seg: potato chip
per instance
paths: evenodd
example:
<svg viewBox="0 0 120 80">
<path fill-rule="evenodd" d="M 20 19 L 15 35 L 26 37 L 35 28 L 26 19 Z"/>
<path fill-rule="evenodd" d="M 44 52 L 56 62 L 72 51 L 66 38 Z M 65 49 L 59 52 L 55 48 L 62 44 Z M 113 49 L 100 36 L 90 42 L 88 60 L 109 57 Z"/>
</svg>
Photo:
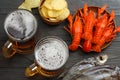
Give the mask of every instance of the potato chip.
<svg viewBox="0 0 120 80">
<path fill-rule="evenodd" d="M 52 22 L 58 22 L 63 20 L 67 18 L 70 13 L 69 9 L 68 9 L 66 0 L 45 0 L 45 1 L 39 8 L 39 12 L 41 16 L 45 19 L 47 19 Z"/>
<path fill-rule="evenodd" d="M 69 9 L 65 8 L 64 12 L 59 16 L 55 19 L 59 20 L 63 20 L 67 18 L 70 13 Z"/>
<path fill-rule="evenodd" d="M 35 8 L 39 6 L 40 4 L 40 0 L 26 0 L 17 8 L 22 9 L 26 9 L 30 11 L 31 11 L 31 8 Z"/>
<path fill-rule="evenodd" d="M 49 18 L 49 20 L 53 22 L 57 22 L 58 20 L 55 18 Z"/>
<path fill-rule="evenodd" d="M 53 9 L 52 8 L 51 4 L 53 0 L 45 0 L 44 4 L 43 2 L 43 6 L 44 6 L 49 9 Z"/>
<path fill-rule="evenodd" d="M 48 16 L 51 17 L 56 17 L 62 14 L 64 10 L 65 9 L 61 10 L 49 10 L 48 12 Z"/>
<path fill-rule="evenodd" d="M 48 13 L 48 9 L 47 8 L 43 6 L 40 11 L 41 11 L 41 12 L 45 18 L 49 18 Z"/>
<path fill-rule="evenodd" d="M 40 5 L 40 1 L 42 0 L 25 0 L 26 3 L 26 1 L 30 2 L 31 9 L 32 8 L 36 8 Z"/>
<path fill-rule="evenodd" d="M 24 2 L 17 8 L 20 9 L 25 9 L 31 11 L 32 11 L 30 6 L 28 6 L 30 5 Z"/>
<path fill-rule="evenodd" d="M 66 6 L 67 8 L 67 2 L 64 0 L 53 0 L 51 4 L 52 8 L 55 10 L 60 10 L 65 8 Z"/>
</svg>

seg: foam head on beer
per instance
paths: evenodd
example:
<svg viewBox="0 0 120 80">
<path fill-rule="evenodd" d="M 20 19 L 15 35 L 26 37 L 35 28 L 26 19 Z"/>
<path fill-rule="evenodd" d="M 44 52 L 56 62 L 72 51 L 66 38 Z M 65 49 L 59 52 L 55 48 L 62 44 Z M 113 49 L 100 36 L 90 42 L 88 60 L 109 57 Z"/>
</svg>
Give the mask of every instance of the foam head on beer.
<svg viewBox="0 0 120 80">
<path fill-rule="evenodd" d="M 21 40 L 26 40 L 30 38 L 35 34 L 37 27 L 37 22 L 35 18 L 32 13 L 26 10 L 19 9 L 21 10 L 17 10 L 10 13 L 6 18 L 4 23 L 4 27 L 6 32 L 10 38 L 20 41 Z"/>
<path fill-rule="evenodd" d="M 51 39 L 47 42 L 43 42 L 42 45 L 38 46 L 37 47 L 35 50 L 35 55 L 37 63 L 43 68 L 47 70 L 55 70 L 59 69 L 65 64 L 67 60 L 69 55 L 68 54 L 68 50 L 66 49 L 68 49 L 65 44 L 64 44 L 59 40 L 55 39 Z M 45 39 L 44 41 L 46 41 Z"/>
</svg>

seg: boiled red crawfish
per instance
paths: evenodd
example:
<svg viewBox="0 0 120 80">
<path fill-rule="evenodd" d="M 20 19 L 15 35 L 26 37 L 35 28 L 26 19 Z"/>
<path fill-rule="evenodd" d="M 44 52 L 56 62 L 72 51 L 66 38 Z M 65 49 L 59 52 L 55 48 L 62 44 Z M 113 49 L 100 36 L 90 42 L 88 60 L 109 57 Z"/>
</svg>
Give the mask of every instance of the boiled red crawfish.
<svg viewBox="0 0 120 80">
<path fill-rule="evenodd" d="M 91 9 L 88 13 L 88 6 L 86 3 L 84 6 L 83 12 L 82 14 L 81 10 L 79 10 L 83 21 L 83 26 L 84 24 L 83 30 L 82 39 L 84 39 L 84 41 L 82 47 L 83 51 L 88 52 L 90 52 L 92 47 L 92 39 L 93 33 L 92 35 L 93 31 L 93 30 L 95 22 L 95 14 Z"/>
<path fill-rule="evenodd" d="M 69 45 L 69 49 L 73 51 L 77 50 L 77 49 L 80 44 L 82 46 L 82 50 L 86 52 L 94 51 L 97 52 L 101 52 L 101 48 L 102 50 L 103 46 L 104 48 L 107 42 L 109 44 L 115 37 L 117 32 L 120 32 L 120 27 L 115 27 L 114 21 L 113 21 L 115 16 L 114 15 L 114 10 L 112 10 L 111 14 L 110 14 L 104 10 L 107 8 L 107 5 L 105 5 L 101 8 L 97 7 L 89 7 L 87 6 L 89 5 L 85 4 L 83 9 L 78 9 L 77 13 L 75 15 L 73 18 L 71 15 L 68 17 L 69 25 L 68 27 L 64 27 L 66 31 L 67 30 L 71 35 L 73 40 L 72 41 L 71 45 Z M 98 10 L 95 11 L 89 8 L 94 8 Z M 78 16 L 79 18 L 80 19 L 76 19 Z M 75 17 L 75 21 L 74 18 L 74 17 Z"/>
<path fill-rule="evenodd" d="M 68 16 L 68 20 L 70 24 L 71 25 L 67 25 L 70 27 L 64 27 L 65 29 L 66 30 L 70 33 L 73 38 L 72 44 L 70 46 L 69 44 L 69 49 L 73 51 L 77 50 L 78 47 L 80 43 L 82 34 L 82 23 L 78 14 L 75 16 L 75 20 L 73 21 L 72 15 L 70 15 Z"/>
<path fill-rule="evenodd" d="M 93 36 L 92 43 L 95 45 L 92 47 L 93 51 L 97 52 L 101 52 L 101 49 L 103 45 L 107 42 L 108 42 L 112 41 L 115 37 L 117 32 L 120 32 L 120 27 L 115 27 L 114 22 L 113 24 L 113 20 L 115 16 L 114 10 L 113 9 L 110 15 L 109 15 L 106 13 L 104 13 L 105 9 L 106 9 L 107 5 L 105 5 L 100 9 L 98 9 L 98 13 L 97 20 L 95 24 L 95 27 L 93 32 Z M 102 14 L 103 13 L 105 14 Z"/>
</svg>

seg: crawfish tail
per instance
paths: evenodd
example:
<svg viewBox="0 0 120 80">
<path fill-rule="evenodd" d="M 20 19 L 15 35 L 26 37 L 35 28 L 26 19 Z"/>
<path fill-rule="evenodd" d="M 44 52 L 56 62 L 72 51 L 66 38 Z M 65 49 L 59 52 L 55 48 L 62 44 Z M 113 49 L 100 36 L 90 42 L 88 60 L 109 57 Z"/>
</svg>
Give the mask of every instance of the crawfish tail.
<svg viewBox="0 0 120 80">
<path fill-rule="evenodd" d="M 98 45 L 96 45 L 92 47 L 93 51 L 97 52 L 101 52 L 101 47 Z"/>
<path fill-rule="evenodd" d="M 109 42 L 113 40 L 113 38 L 114 40 L 116 36 L 117 35 L 113 34 L 107 38 L 106 41 L 107 42 Z"/>
<path fill-rule="evenodd" d="M 80 43 L 80 38 L 81 38 L 79 33 L 76 33 L 73 37 L 72 44 L 69 45 L 69 49 L 73 51 L 77 50 Z"/>
<path fill-rule="evenodd" d="M 85 40 L 83 44 L 82 50 L 85 52 L 90 52 L 91 50 L 92 45 L 91 40 Z"/>
</svg>

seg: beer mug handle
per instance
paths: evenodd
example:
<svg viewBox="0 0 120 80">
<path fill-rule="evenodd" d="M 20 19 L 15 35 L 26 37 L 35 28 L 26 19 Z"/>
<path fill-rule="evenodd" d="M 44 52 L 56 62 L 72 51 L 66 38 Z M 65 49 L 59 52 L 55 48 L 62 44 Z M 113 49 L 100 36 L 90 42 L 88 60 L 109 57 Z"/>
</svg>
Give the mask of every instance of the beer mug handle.
<svg viewBox="0 0 120 80">
<path fill-rule="evenodd" d="M 2 49 L 3 55 L 4 57 L 9 58 L 13 56 L 16 52 L 12 47 L 12 42 L 10 42 L 9 40 L 3 45 Z"/>
<path fill-rule="evenodd" d="M 33 64 L 26 68 L 25 73 L 26 76 L 29 77 L 33 76 L 38 73 L 38 68 L 34 62 Z"/>
</svg>

